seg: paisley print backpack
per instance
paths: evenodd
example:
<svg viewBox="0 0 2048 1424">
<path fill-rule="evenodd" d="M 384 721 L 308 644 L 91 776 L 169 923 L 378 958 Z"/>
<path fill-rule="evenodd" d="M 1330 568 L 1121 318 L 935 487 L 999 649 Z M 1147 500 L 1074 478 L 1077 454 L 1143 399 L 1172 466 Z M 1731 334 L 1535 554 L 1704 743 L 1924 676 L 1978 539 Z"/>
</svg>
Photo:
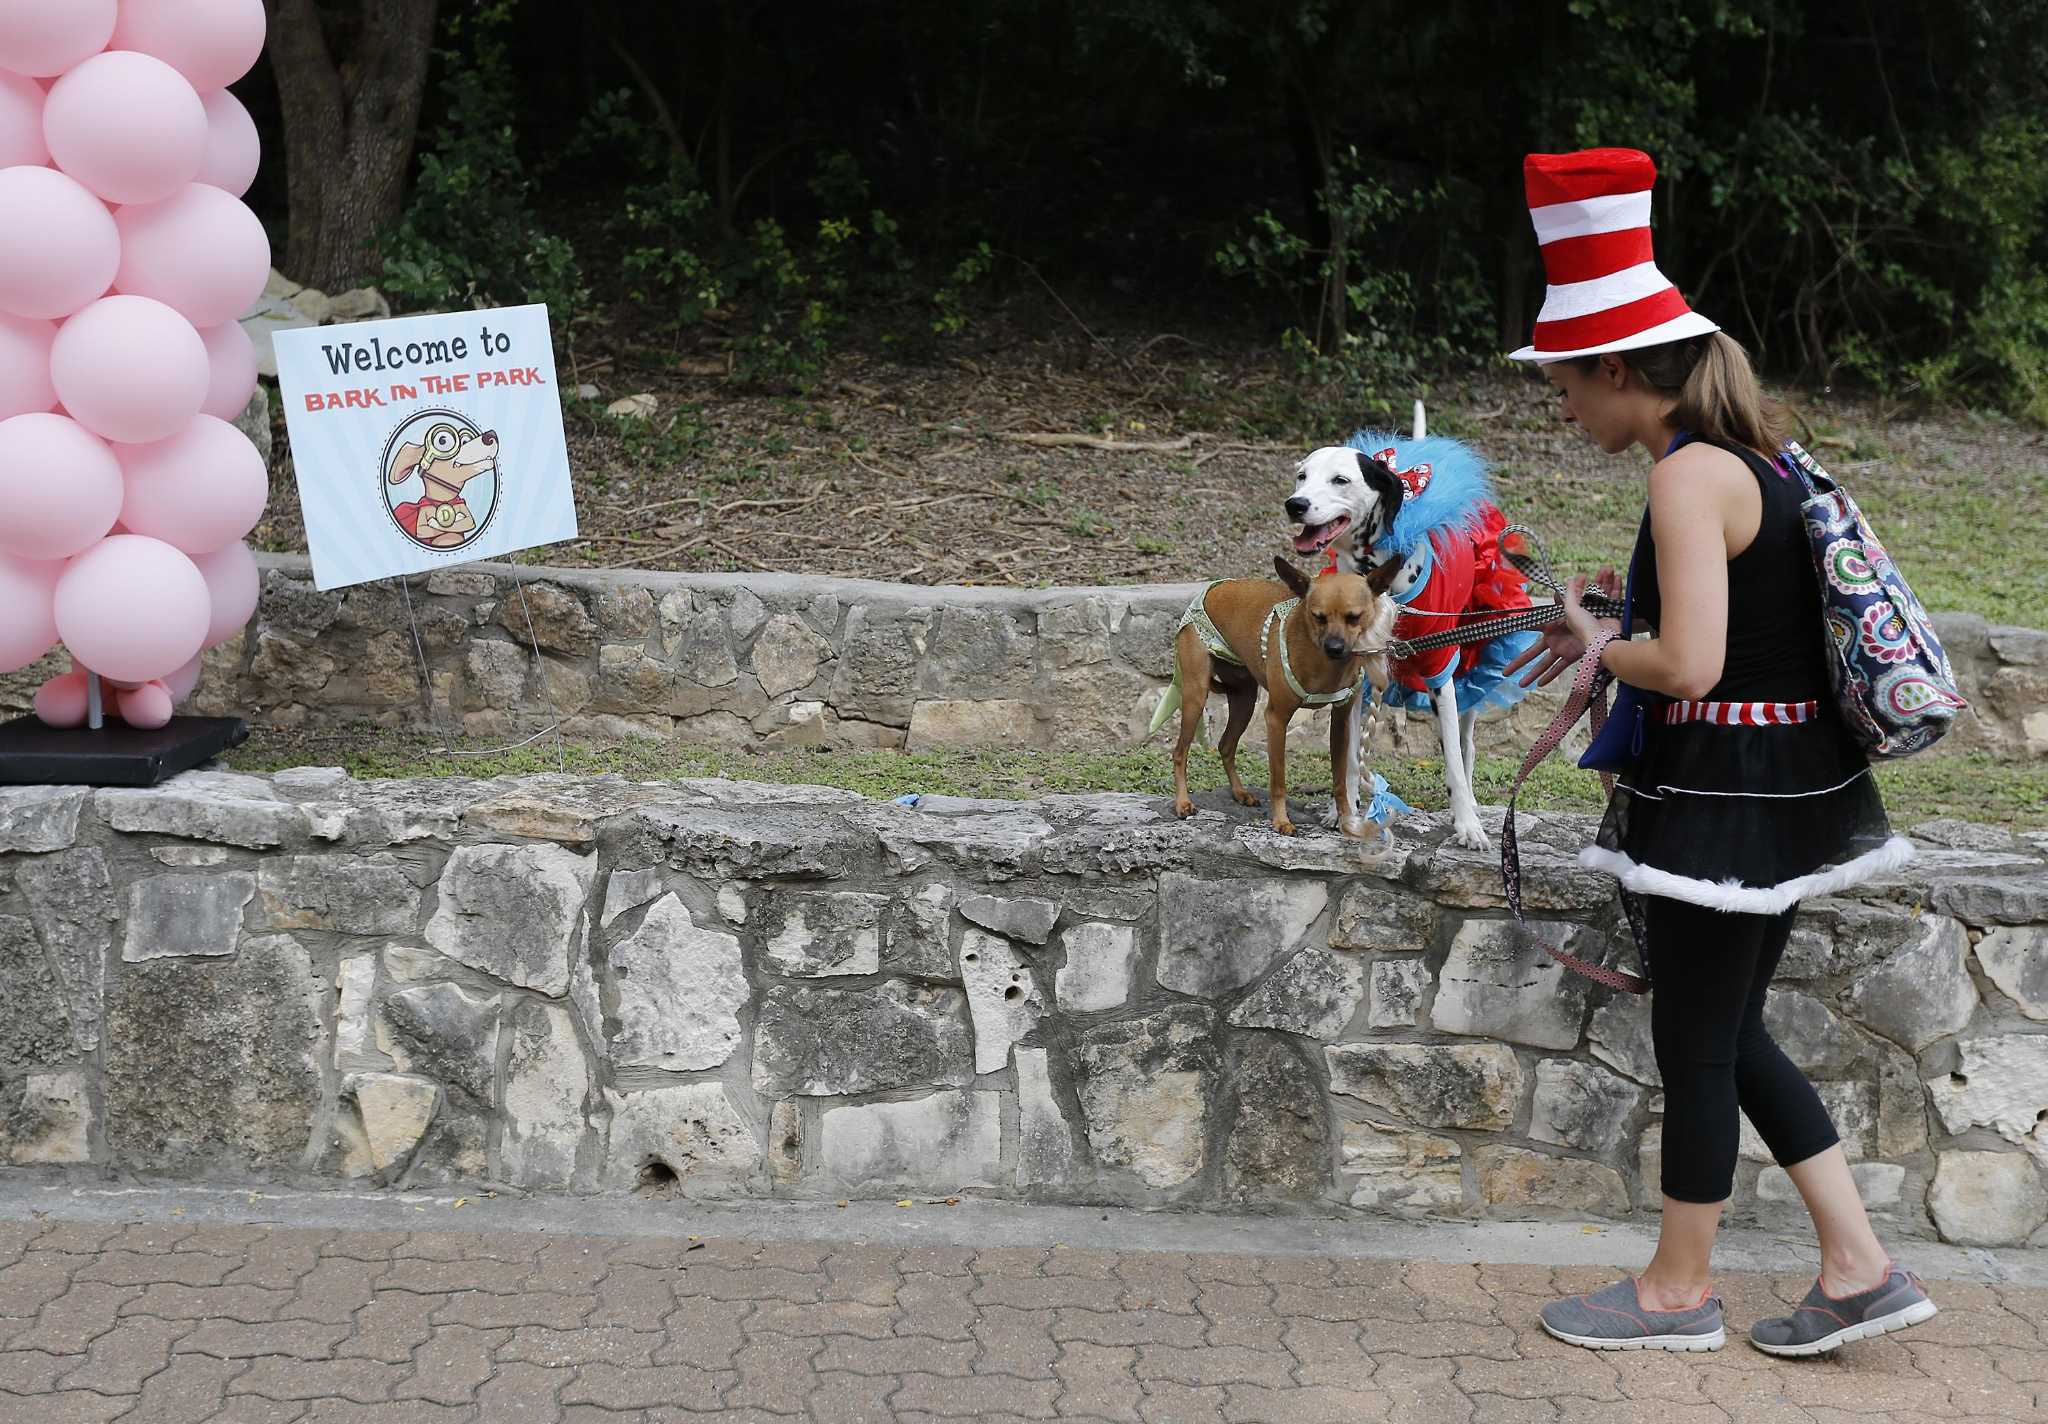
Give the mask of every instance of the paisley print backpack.
<svg viewBox="0 0 2048 1424">
<path fill-rule="evenodd" d="M 1958 691 L 1952 666 L 1925 610 L 1881 544 L 1854 500 L 1798 443 L 1787 441 L 1779 460 L 1806 487 L 1803 516 L 1819 578 L 1829 655 L 1829 674 L 1839 709 L 1853 736 L 1873 759 L 1902 757 L 1926 749 L 1945 734 L 1968 704 Z"/>
</svg>

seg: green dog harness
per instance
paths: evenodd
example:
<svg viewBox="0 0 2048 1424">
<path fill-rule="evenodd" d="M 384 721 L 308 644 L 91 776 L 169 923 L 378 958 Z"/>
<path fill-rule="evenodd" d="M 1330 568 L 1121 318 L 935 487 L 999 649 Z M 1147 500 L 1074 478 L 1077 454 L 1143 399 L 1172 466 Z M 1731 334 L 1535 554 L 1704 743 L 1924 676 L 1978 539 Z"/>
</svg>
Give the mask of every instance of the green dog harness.
<svg viewBox="0 0 2048 1424">
<path fill-rule="evenodd" d="M 1227 580 L 1218 580 L 1206 586 L 1191 602 L 1176 628 L 1176 638 L 1181 630 L 1193 628 L 1201 642 L 1214 658 L 1243 667 L 1243 661 L 1232 649 L 1206 611 L 1206 599 L 1211 591 Z M 1303 704 L 1313 706 L 1342 704 L 1356 694 L 1366 681 L 1362 671 L 1357 684 L 1329 693 L 1311 693 L 1304 688 L 1294 673 L 1286 644 L 1283 637 L 1280 643 L 1281 669 L 1289 689 Z M 1260 657 L 1262 663 L 1268 659 L 1273 630 L 1284 623 L 1299 603 L 1299 598 L 1290 598 L 1274 606 L 1261 628 Z"/>
<path fill-rule="evenodd" d="M 1282 673 L 1290 690 L 1302 704 L 1314 706 L 1343 704 L 1357 693 L 1367 680 L 1362 670 L 1356 684 L 1330 693 L 1310 693 L 1300 683 L 1292 668 L 1287 646 L 1283 637 L 1280 641 L 1280 660 Z M 1261 660 L 1265 662 L 1273 629 L 1284 622 L 1298 604 L 1299 598 L 1292 598 L 1274 606 L 1261 630 Z"/>
</svg>

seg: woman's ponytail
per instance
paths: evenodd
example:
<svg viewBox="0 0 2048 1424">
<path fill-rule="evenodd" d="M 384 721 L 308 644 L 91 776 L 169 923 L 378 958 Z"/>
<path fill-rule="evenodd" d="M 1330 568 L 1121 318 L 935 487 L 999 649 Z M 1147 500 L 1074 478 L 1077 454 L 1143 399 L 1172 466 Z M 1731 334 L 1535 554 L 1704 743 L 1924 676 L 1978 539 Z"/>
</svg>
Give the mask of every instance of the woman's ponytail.
<svg viewBox="0 0 2048 1424">
<path fill-rule="evenodd" d="M 1724 332 L 1717 331 L 1675 342 L 1621 353 L 1620 358 L 1641 376 L 1649 386 L 1672 403 L 1671 419 L 1682 429 L 1702 437 L 1738 444 L 1768 455 L 1776 453 L 1786 437 L 1782 406 L 1763 392 L 1744 347 Z M 1597 358 L 1583 358 L 1581 367 L 1597 368 Z"/>
</svg>

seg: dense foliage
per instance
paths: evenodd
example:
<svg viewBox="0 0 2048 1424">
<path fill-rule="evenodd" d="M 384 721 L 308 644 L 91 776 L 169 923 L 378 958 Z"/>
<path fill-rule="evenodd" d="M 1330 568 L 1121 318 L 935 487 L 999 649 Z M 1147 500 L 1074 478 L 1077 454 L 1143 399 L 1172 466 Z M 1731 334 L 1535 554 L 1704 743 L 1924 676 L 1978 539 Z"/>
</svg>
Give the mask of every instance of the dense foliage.
<svg viewBox="0 0 2048 1424">
<path fill-rule="evenodd" d="M 1814 3 L 1810 0 L 1442 0 L 1426 8 L 1377 0 L 724 0 L 444 0 L 446 48 L 430 78 L 414 195 L 377 262 L 415 304 L 573 298 L 579 288 L 680 325 L 722 323 L 744 375 L 800 381 L 850 320 L 906 342 L 939 342 L 969 324 L 979 291 L 1022 284 L 1119 304 L 1142 324 L 1226 317 L 1267 327 L 1318 378 L 1367 387 L 1399 381 L 1417 363 L 1520 344 L 1543 293 L 1520 190 L 1521 154 L 1595 144 L 1644 146 L 1660 161 L 1659 259 L 1697 304 L 1744 338 L 1779 375 L 1863 381 L 1906 394 L 1982 397 L 2048 420 L 2048 0 Z"/>
</svg>

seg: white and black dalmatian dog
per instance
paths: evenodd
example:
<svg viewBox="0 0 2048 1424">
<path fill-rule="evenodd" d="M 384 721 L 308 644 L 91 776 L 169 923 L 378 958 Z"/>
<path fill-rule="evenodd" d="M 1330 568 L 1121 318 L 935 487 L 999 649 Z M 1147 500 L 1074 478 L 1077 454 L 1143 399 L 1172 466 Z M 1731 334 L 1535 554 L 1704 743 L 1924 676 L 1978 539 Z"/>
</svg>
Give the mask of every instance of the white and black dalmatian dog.
<svg viewBox="0 0 2048 1424">
<path fill-rule="evenodd" d="M 1367 577 L 1399 603 L 1407 600 L 1429 573 L 1429 555 L 1422 548 L 1396 568 L 1385 567 L 1374 555 L 1374 545 L 1387 537 L 1407 495 L 1401 479 L 1371 455 L 1346 445 L 1316 448 L 1296 466 L 1293 492 L 1284 504 L 1287 518 L 1301 527 L 1293 542 L 1297 553 L 1318 556 L 1335 544 L 1341 569 Z M 1491 847 L 1481 823 L 1469 773 L 1475 760 L 1476 711 L 1460 712 L 1454 677 L 1431 694 L 1444 756 L 1446 781 L 1457 844 L 1480 851 Z M 1358 699 L 1332 716 L 1332 756 L 1346 758 L 1348 805 L 1333 807 L 1328 820 L 1353 835 L 1365 834 L 1355 794 L 1365 778 L 1363 748 L 1376 724 L 1377 708 L 1370 709 L 1371 723 L 1358 713 Z M 1426 434 L 1422 403 L 1416 402 L 1414 440 L 1421 441 Z"/>
</svg>

